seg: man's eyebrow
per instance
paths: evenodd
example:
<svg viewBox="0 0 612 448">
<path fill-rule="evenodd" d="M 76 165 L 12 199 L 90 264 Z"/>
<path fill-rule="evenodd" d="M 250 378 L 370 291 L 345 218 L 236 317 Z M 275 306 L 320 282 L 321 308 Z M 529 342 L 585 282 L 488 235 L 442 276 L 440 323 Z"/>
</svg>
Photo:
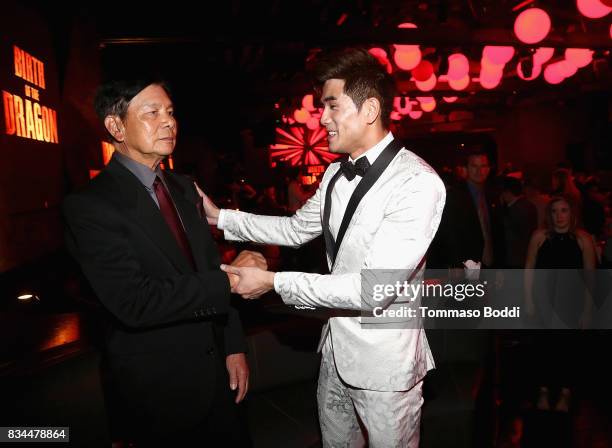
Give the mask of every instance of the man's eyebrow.
<svg viewBox="0 0 612 448">
<path fill-rule="evenodd" d="M 324 103 L 330 101 L 337 100 L 337 98 L 335 96 L 331 95 L 332 96 L 328 96 L 324 98 L 323 98 L 322 102 Z"/>
<path fill-rule="evenodd" d="M 145 103 L 140 107 L 150 107 L 159 108 L 164 106 L 160 103 L 158 102 L 152 102 L 150 103 Z M 168 103 L 170 104 L 165 105 L 166 108 L 173 108 L 174 106 L 174 104 L 172 103 Z"/>
</svg>

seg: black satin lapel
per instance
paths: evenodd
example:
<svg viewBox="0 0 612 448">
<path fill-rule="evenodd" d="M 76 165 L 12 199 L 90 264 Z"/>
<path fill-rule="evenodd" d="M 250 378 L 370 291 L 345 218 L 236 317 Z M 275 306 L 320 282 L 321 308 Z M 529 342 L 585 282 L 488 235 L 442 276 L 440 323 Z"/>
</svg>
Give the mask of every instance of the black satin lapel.
<svg viewBox="0 0 612 448">
<path fill-rule="evenodd" d="M 345 210 L 334 248 L 334 255 L 333 259 L 334 263 L 344 237 L 356 209 L 358 205 L 363 198 L 372 187 L 388 166 L 396 155 L 404 145 L 399 140 L 395 139 L 389 143 L 363 177 L 353 192 Z"/>
<path fill-rule="evenodd" d="M 328 184 L 326 191 L 323 218 L 323 230 L 327 255 L 329 256 L 333 267 L 335 255 L 335 242 L 329 226 L 329 222 L 331 210 L 331 201 L 332 193 L 335 183 L 342 174 L 342 172 L 339 168 Z"/>
</svg>

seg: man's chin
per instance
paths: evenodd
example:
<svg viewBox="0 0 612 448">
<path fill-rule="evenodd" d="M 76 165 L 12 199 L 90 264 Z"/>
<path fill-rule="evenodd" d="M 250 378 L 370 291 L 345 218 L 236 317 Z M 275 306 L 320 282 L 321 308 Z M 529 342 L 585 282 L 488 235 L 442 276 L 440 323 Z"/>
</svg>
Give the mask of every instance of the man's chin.
<svg viewBox="0 0 612 448">
<path fill-rule="evenodd" d="M 343 149 L 337 147 L 329 146 L 328 148 L 331 153 L 338 154 L 342 154 L 346 152 L 342 150 Z"/>
</svg>

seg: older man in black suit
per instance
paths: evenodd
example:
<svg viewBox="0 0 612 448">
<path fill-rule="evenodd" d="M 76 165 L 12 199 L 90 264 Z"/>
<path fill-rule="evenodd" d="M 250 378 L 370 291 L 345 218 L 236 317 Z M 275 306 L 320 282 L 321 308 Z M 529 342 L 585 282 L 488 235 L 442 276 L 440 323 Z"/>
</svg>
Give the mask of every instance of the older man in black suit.
<svg viewBox="0 0 612 448">
<path fill-rule="evenodd" d="M 243 446 L 244 435 L 240 428 L 236 404 L 244 398 L 248 387 L 248 368 L 245 357 L 246 345 L 238 314 L 230 305 L 230 287 L 235 280 L 219 269 L 220 258 L 206 222 L 198 212 L 199 197 L 189 178 L 160 170 L 159 163 L 174 150 L 177 131 L 174 109 L 167 87 L 162 83 L 142 81 L 106 83 L 96 96 L 96 109 L 117 149 L 110 163 L 84 190 L 68 197 L 63 205 L 67 224 L 66 240 L 68 247 L 79 263 L 109 317 L 103 361 L 107 403 L 115 429 L 122 428 L 117 436 L 137 446 L 187 446 L 223 441 L 224 446 Z M 257 253 L 242 253 L 233 264 L 240 266 L 265 266 L 265 259 Z M 238 390 L 234 398 L 230 390 Z"/>
</svg>

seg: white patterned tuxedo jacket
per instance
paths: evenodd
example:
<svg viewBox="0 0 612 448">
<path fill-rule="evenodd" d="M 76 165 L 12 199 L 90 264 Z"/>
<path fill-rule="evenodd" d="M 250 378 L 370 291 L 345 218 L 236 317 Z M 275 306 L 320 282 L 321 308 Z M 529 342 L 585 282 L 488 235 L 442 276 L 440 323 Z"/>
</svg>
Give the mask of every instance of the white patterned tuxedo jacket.
<svg viewBox="0 0 612 448">
<path fill-rule="evenodd" d="M 275 289 L 286 304 L 305 306 L 358 310 L 362 308 L 360 270 L 365 269 L 393 269 L 424 270 L 424 256 L 440 222 L 446 196 L 444 184 L 433 169 L 414 153 L 404 148 L 399 151 L 386 169 L 360 202 L 346 231 L 333 266 L 328 256 L 331 274 L 327 275 L 293 272 L 282 272 L 275 275 Z M 341 379 L 349 385 L 367 390 L 388 391 L 410 390 L 435 365 L 423 329 L 363 328 L 360 317 L 331 317 L 323 329 L 320 348 L 327 337 L 331 339 L 336 366 Z M 219 225 L 228 240 L 247 241 L 297 247 L 321 235 L 326 190 L 330 180 L 339 169 L 340 162 L 329 165 L 314 196 L 291 217 L 260 216 L 239 211 L 223 210 Z M 342 207 L 342 214 L 347 204 L 332 203 L 332 207 Z"/>
</svg>

